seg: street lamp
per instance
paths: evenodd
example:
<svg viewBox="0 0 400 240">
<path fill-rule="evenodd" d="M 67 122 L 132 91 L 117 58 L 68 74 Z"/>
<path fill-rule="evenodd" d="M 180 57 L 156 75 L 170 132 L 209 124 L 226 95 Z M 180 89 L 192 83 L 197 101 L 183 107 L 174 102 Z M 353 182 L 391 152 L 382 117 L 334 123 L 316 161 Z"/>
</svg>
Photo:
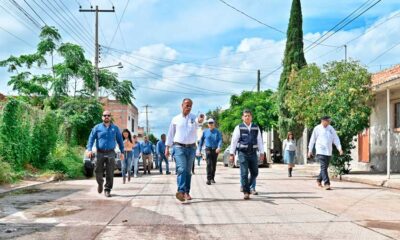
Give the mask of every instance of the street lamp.
<svg viewBox="0 0 400 240">
<path fill-rule="evenodd" d="M 121 62 L 117 63 L 119 64 L 113 65 L 102 67 L 95 68 L 95 82 L 96 86 L 95 91 L 95 98 L 98 99 L 99 95 L 98 97 L 99 89 L 99 81 L 98 77 L 99 71 L 100 69 L 104 69 L 109 68 L 116 67 L 120 69 L 124 67 L 123 66 Z"/>
<path fill-rule="evenodd" d="M 99 69 L 103 69 L 115 67 L 120 68 L 120 69 L 124 67 L 123 66 L 121 62 L 117 63 L 119 64 L 109 66 L 101 67 L 99 67 Z"/>
</svg>

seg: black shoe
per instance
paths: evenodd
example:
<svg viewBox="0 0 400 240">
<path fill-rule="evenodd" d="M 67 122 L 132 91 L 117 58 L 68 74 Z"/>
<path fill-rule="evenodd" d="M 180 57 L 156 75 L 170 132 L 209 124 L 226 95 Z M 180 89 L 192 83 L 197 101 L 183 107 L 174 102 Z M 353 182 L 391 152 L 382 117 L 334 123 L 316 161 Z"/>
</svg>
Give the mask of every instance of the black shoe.
<svg viewBox="0 0 400 240">
<path fill-rule="evenodd" d="M 149 169 L 148 172 L 149 176 L 151 173 Z"/>
<path fill-rule="evenodd" d="M 211 185 L 211 180 L 207 180 L 206 184 L 209 185 Z"/>
<path fill-rule="evenodd" d="M 101 194 L 103 190 L 103 187 L 101 183 L 101 185 L 99 184 L 97 189 L 99 194 Z"/>
<path fill-rule="evenodd" d="M 170 175 L 172 173 L 170 172 L 166 172 L 166 175 Z"/>
<path fill-rule="evenodd" d="M 216 183 L 214 179 L 213 180 L 212 178 L 211 183 L 215 184 Z"/>
<path fill-rule="evenodd" d="M 105 196 L 109 198 L 110 197 L 111 197 L 110 191 L 105 191 L 104 194 L 105 192 Z"/>
</svg>

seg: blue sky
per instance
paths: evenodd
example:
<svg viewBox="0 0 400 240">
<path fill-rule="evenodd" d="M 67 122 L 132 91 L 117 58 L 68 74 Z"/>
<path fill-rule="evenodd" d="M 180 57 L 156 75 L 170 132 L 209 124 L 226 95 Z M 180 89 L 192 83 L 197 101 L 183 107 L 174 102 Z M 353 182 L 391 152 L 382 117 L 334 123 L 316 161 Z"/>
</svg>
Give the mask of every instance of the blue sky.
<svg viewBox="0 0 400 240">
<path fill-rule="evenodd" d="M 115 6 L 117 14 L 109 13 L 100 14 L 100 43 L 104 46 L 110 45 L 117 50 L 103 51 L 102 61 L 101 65 L 111 65 L 121 61 L 125 67 L 121 70 L 115 70 L 122 78 L 132 80 L 137 89 L 135 103 L 142 112 L 142 105 L 149 104 L 153 106 L 150 116 L 150 127 L 157 135 L 166 131 L 171 117 L 179 112 L 179 105 L 183 97 L 192 97 L 194 101 L 194 112 L 204 112 L 219 106 L 224 108 L 228 107 L 230 94 L 237 94 L 244 90 L 253 90 L 256 82 L 256 70 L 261 69 L 263 76 L 281 64 L 285 43 L 285 35 L 270 29 L 244 16 L 216 0 L 57 0 L 51 1 L 58 16 L 48 17 L 42 9 L 52 8 L 48 0 L 27 0 L 48 25 L 53 25 L 60 29 L 64 42 L 68 41 L 82 44 L 67 26 L 60 22 L 71 14 L 84 26 L 84 31 L 77 27 L 74 30 L 90 40 L 93 39 L 94 15 L 89 13 L 78 13 L 79 5 L 87 9 L 90 4 L 105 9 Z M 368 67 L 371 72 L 399 63 L 400 46 L 394 48 L 385 55 L 370 63 L 374 58 L 400 41 L 400 18 L 397 14 L 400 9 L 400 2 L 396 0 L 384 0 L 324 43 L 328 45 L 340 46 L 364 33 L 361 37 L 348 44 L 348 57 L 359 60 Z M 34 51 L 34 47 L 37 43 L 39 30 L 33 26 L 8 0 L 0 0 L 0 58 Z M 333 1 L 311 0 L 302 0 L 304 37 L 310 41 L 315 40 L 367 0 L 339 0 Z M 263 22 L 285 31 L 288 23 L 291 0 L 225 0 L 230 4 Z M 319 46 L 306 53 L 307 61 L 322 64 L 328 61 L 344 59 L 344 49 Z M 13 94 L 7 83 L 9 76 L 5 68 L 0 68 L 0 93 Z M 262 89 L 276 89 L 280 72 L 278 71 L 262 81 Z M 93 44 L 86 43 L 87 57 L 92 60 Z M 15 0 L 39 21 L 40 21 L 22 0 Z M 119 31 L 115 32 L 118 20 L 122 18 Z M 67 8 L 57 8 L 57 4 L 64 4 Z M 144 125 L 143 113 L 140 118 L 140 124 Z M 123 18 L 122 12 L 129 1 Z M 24 40 L 24 42 L 14 37 L 10 33 Z M 61 25 L 69 32 L 63 31 Z M 110 43 L 114 35 L 114 41 Z"/>
</svg>

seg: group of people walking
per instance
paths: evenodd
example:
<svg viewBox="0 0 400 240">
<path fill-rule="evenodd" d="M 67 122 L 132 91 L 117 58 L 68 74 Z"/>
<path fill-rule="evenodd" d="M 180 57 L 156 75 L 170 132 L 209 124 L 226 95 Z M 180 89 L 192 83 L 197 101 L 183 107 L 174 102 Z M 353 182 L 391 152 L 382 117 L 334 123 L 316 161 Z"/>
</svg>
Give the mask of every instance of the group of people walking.
<svg viewBox="0 0 400 240">
<path fill-rule="evenodd" d="M 122 165 L 123 184 L 126 180 L 126 174 L 129 182 L 131 177 L 131 165 L 133 161 L 134 177 L 137 177 L 138 161 L 140 154 L 143 159 L 144 174 L 149 174 L 152 163 L 152 154 L 156 154 L 159 170 L 162 175 L 162 162 L 166 163 L 166 173 L 170 175 L 168 158 L 172 151 L 176 163 L 177 187 L 176 198 L 181 202 L 193 200 L 190 194 L 192 170 L 196 156 L 200 158 L 203 145 L 205 147 L 207 179 L 205 184 L 209 185 L 216 183 L 215 176 L 218 156 L 222 148 L 222 134 L 215 126 L 215 122 L 212 118 L 207 121 L 208 128 L 203 131 L 199 141 L 197 141 L 197 130 L 205 120 L 204 113 L 197 116 L 191 113 L 193 102 L 190 98 L 186 98 L 182 101 L 181 112 L 172 119 L 167 135 L 161 134 L 161 140 L 156 143 L 156 150 L 146 136 L 144 142 L 139 144 L 136 136 L 131 137 L 131 133 L 126 128 L 121 134 L 116 126 L 111 123 L 111 115 L 109 111 L 103 112 L 103 122 L 95 126 L 90 134 L 87 149 L 89 157 L 93 155 L 92 148 L 96 141 L 97 161 L 95 170 L 99 194 L 103 191 L 103 178 L 104 166 L 106 170 L 105 196 L 110 197 L 113 184 L 113 175 L 115 155 L 114 147 L 118 144 L 120 150 L 124 153 L 121 157 Z M 257 195 L 255 188 L 258 174 L 258 162 L 265 159 L 263 139 L 260 128 L 252 122 L 253 115 L 250 110 L 244 109 L 242 116 L 242 123 L 236 126 L 233 132 L 229 151 L 231 163 L 235 161 L 236 155 L 240 166 L 240 184 L 245 200 L 250 199 L 250 194 Z M 330 183 L 328 172 L 329 162 L 332 155 L 332 145 L 335 144 L 340 153 L 343 154 L 340 142 L 335 130 L 330 124 L 331 120 L 328 115 L 320 119 L 322 123 L 314 128 L 309 145 L 308 157 L 312 157 L 315 144 L 316 159 L 320 161 L 321 167 L 320 174 L 317 179 L 317 186 L 330 190 Z M 293 169 L 295 165 L 296 147 L 296 141 L 293 133 L 289 132 L 283 143 L 284 161 L 288 166 L 288 176 L 292 177 Z"/>
</svg>

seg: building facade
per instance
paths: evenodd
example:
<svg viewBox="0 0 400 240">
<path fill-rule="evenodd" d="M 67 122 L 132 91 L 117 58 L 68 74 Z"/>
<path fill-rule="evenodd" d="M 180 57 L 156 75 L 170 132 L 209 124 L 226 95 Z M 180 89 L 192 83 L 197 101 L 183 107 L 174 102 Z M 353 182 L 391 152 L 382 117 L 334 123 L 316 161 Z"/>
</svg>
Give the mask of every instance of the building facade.
<svg viewBox="0 0 400 240">
<path fill-rule="evenodd" d="M 351 165 L 353 170 L 358 170 L 376 172 L 389 172 L 400 172 L 400 65 L 395 66 L 372 75 L 372 84 L 371 88 L 375 98 L 372 113 L 370 117 L 370 128 L 365 130 L 357 136 L 356 150 L 355 148 L 352 155 L 353 159 Z"/>
</svg>

